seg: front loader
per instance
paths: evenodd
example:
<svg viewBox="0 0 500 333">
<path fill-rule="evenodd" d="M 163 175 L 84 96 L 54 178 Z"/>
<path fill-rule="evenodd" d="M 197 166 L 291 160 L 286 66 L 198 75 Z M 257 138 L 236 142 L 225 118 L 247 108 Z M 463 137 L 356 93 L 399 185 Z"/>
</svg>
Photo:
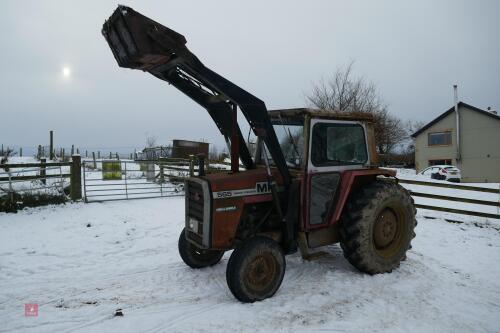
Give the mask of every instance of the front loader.
<svg viewBox="0 0 500 333">
<path fill-rule="evenodd" d="M 182 260 L 189 266 L 196 269 L 218 264 L 225 252 L 234 249 L 227 264 L 226 277 L 228 287 L 236 298 L 243 302 L 254 302 L 273 296 L 279 288 L 285 273 L 285 255 L 295 253 L 298 249 L 306 260 L 315 256 L 314 249 L 339 242 L 347 260 L 360 271 L 370 274 L 389 272 L 396 268 L 405 257 L 414 236 L 415 212 L 413 201 L 408 192 L 398 184 L 394 171 L 378 168 L 372 119 L 369 115 L 319 111 L 305 108 L 268 111 L 264 102 L 207 67 L 187 48 L 184 36 L 144 16 L 128 7 L 119 6 L 104 24 L 102 31 L 120 67 L 143 70 L 172 85 L 206 109 L 230 147 L 232 169 L 226 173 L 206 174 L 200 168 L 200 176 L 186 179 L 185 194 L 185 226 L 180 234 L 178 248 Z M 244 116 L 258 139 L 255 154 L 251 155 L 237 122 L 238 108 Z M 239 161 L 244 165 L 244 170 L 239 170 Z"/>
</svg>

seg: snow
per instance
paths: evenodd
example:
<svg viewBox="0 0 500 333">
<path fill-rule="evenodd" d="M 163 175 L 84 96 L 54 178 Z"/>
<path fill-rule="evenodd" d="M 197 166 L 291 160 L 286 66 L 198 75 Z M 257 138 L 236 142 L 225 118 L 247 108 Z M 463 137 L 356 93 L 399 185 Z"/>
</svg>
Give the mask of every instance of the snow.
<svg viewBox="0 0 500 333">
<path fill-rule="evenodd" d="M 487 332 L 498 331 L 500 307 L 500 229 L 499 221 L 462 216 L 463 223 L 448 223 L 446 214 L 419 210 L 417 234 L 407 258 L 398 269 L 389 274 L 371 276 L 359 273 L 343 257 L 339 245 L 327 246 L 328 255 L 312 262 L 303 261 L 298 254 L 288 256 L 286 273 L 282 286 L 274 297 L 254 304 L 241 304 L 230 294 L 225 281 L 225 268 L 230 253 L 226 253 L 221 263 L 211 268 L 193 270 L 184 265 L 177 252 L 177 240 L 184 223 L 184 198 L 178 197 L 153 199 L 84 204 L 80 203 L 24 209 L 16 214 L 0 214 L 0 331 L 52 332 L 57 331 L 86 332 L 214 332 L 311 332 L 334 331 L 413 332 L 472 331 Z M 39 303 L 39 317 L 24 317 L 24 303 Z M 123 309 L 124 317 L 114 317 L 115 309 Z"/>
</svg>

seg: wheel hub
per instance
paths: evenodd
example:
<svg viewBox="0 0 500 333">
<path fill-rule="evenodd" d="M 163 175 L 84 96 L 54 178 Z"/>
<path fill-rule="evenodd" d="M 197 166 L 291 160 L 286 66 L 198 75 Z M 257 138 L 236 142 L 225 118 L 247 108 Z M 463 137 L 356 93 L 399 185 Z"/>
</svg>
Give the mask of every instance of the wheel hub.
<svg viewBox="0 0 500 333">
<path fill-rule="evenodd" d="M 272 281 L 275 274 L 276 268 L 275 264 L 274 259 L 271 255 L 262 254 L 254 258 L 249 265 L 247 277 L 247 281 L 249 286 L 254 290 L 262 290 L 268 287 Z"/>
<path fill-rule="evenodd" d="M 373 235 L 375 246 L 379 249 L 385 248 L 391 244 L 395 238 L 397 231 L 398 225 L 397 218 L 393 211 L 389 209 L 386 209 L 381 212 L 376 221 L 374 226 Z"/>
</svg>

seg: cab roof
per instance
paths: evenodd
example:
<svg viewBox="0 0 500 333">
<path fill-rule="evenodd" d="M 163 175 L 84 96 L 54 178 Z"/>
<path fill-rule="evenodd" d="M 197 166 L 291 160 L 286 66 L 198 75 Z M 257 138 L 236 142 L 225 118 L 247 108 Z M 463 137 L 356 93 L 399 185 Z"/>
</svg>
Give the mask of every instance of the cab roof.
<svg viewBox="0 0 500 333">
<path fill-rule="evenodd" d="M 317 109 L 309 108 L 291 108 L 287 109 L 281 109 L 269 110 L 268 114 L 271 119 L 286 119 L 298 121 L 302 122 L 307 114 L 312 118 L 320 118 L 336 120 L 362 121 L 369 122 L 373 122 L 373 117 L 371 114 L 362 112 L 352 113 L 337 111 L 329 111 Z"/>
</svg>

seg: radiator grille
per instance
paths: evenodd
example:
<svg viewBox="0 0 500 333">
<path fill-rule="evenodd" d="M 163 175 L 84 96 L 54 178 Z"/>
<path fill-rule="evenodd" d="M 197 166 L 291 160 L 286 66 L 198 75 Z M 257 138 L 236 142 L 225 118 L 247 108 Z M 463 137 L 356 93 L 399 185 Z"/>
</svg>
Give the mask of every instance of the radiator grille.
<svg viewBox="0 0 500 333">
<path fill-rule="evenodd" d="M 205 196 L 202 184 L 198 182 L 189 181 L 187 185 L 186 200 L 186 225 L 189 231 L 187 234 L 190 239 L 195 242 L 201 245 L 204 237 L 204 220 L 207 218 L 204 216 L 205 208 Z M 188 226 L 193 223 L 197 223 L 197 226 L 192 228 Z"/>
</svg>

